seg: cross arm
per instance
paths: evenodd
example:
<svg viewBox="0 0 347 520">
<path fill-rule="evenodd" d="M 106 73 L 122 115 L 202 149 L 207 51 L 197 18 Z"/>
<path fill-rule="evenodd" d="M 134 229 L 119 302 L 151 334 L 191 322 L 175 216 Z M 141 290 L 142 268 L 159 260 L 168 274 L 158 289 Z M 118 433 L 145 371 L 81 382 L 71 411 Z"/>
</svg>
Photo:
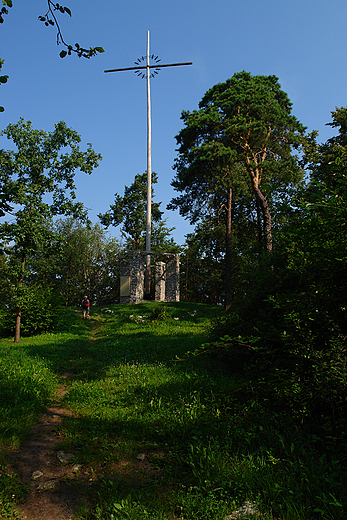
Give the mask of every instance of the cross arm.
<svg viewBox="0 0 347 520">
<path fill-rule="evenodd" d="M 112 69 L 103 71 L 106 72 L 104 73 L 132 70 L 137 70 L 151 68 L 155 68 L 155 69 L 167 67 L 178 66 L 191 65 L 194 63 L 190 62 L 185 62 L 181 63 L 163 64 L 150 65 L 148 66 L 137 66 L 124 68 Z"/>
</svg>

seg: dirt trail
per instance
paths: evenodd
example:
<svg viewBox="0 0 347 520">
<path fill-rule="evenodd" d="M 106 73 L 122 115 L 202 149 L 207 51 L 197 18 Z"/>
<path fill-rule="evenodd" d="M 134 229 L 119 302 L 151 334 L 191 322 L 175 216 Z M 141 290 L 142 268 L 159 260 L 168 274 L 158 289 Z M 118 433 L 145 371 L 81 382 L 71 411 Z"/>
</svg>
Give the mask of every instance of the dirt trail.
<svg viewBox="0 0 347 520">
<path fill-rule="evenodd" d="M 85 490 L 88 479 L 81 473 L 80 469 L 67 454 L 58 451 L 58 445 L 62 440 L 57 431 L 64 418 L 74 416 L 71 411 L 59 405 L 61 398 L 66 394 L 66 388 L 64 382 L 59 389 L 56 401 L 53 406 L 46 410 L 40 421 L 35 427 L 29 440 L 23 444 L 19 450 L 13 454 L 13 467 L 20 477 L 22 482 L 28 486 L 29 494 L 25 503 L 16 506 L 23 520 L 72 520 L 81 506 L 85 505 Z M 73 374 L 67 373 L 61 375 L 63 381 L 73 376 Z"/>
</svg>

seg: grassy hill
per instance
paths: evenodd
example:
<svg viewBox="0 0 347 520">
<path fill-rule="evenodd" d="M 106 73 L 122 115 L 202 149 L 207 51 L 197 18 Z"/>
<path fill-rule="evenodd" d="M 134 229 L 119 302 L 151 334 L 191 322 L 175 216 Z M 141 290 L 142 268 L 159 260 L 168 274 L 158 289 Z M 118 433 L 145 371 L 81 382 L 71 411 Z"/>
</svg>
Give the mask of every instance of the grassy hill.
<svg viewBox="0 0 347 520">
<path fill-rule="evenodd" d="M 0 518 L 18 518 L 14 507 L 27 499 L 28 491 L 13 470 L 12 454 L 21 449 L 31 430 L 39 421 L 47 407 L 55 401 L 65 373 L 65 391 L 58 403 L 71 412 L 56 429 L 56 451 L 73 454 L 72 463 L 79 469 L 63 483 L 86 497 L 75 518 L 80 520 L 105 519 L 191 520 L 237 518 L 236 510 L 249 502 L 249 518 L 273 519 L 294 520 L 314 519 L 335 520 L 345 518 L 342 501 L 345 490 L 343 471 L 338 470 L 338 461 L 329 461 L 313 431 L 311 439 L 305 438 L 287 414 L 275 411 L 271 402 L 266 402 L 246 373 L 235 373 L 224 357 L 189 354 L 208 340 L 210 319 L 221 312 L 220 308 L 197 304 L 167 304 L 145 303 L 138 305 L 117 305 L 102 309 L 93 309 L 89 320 L 83 321 L 79 311 L 65 310 L 61 320 L 61 332 L 25 338 L 18 346 L 9 339 L 0 340 L 0 437 L 1 441 L 0 476 Z"/>
</svg>

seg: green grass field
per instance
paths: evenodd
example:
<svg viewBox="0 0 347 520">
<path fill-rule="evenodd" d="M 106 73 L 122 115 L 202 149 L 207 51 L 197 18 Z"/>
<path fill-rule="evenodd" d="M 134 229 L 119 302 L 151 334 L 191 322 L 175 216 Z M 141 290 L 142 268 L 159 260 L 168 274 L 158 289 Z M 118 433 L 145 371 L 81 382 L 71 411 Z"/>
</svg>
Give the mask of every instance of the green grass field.
<svg viewBox="0 0 347 520">
<path fill-rule="evenodd" d="M 186 355 L 208 340 L 209 319 L 222 311 L 217 307 L 195 304 L 165 304 L 148 303 L 137 305 L 117 305 L 107 308 L 113 312 L 92 309 L 90 320 L 82 321 L 80 313 L 66 309 L 61 320 L 61 332 L 26 338 L 17 346 L 11 339 L 0 340 L 0 437 L 1 441 L 0 476 L 0 518 L 15 518 L 14 507 L 16 502 L 26 495 L 16 475 L 8 475 L 8 458 L 11 449 L 19 445 L 53 399 L 61 382 L 59 376 L 66 371 L 74 375 L 67 382 L 68 390 L 61 404 L 75 412 L 75 416 L 64 421 L 60 430 L 62 450 L 76 454 L 74 461 L 92 475 L 93 484 L 88 493 L 93 507 L 88 511 L 81 511 L 77 518 L 81 520 L 110 519 L 153 520 L 222 520 L 248 499 L 259 508 L 261 519 L 306 520 L 339 520 L 345 518 L 339 494 L 344 489 L 341 474 L 332 475 L 333 461 L 318 457 L 317 440 L 304 438 L 285 413 L 273 412 L 271 404 L 258 399 L 256 390 L 244 374 L 235 374 L 232 368 L 216 357 Z"/>
</svg>

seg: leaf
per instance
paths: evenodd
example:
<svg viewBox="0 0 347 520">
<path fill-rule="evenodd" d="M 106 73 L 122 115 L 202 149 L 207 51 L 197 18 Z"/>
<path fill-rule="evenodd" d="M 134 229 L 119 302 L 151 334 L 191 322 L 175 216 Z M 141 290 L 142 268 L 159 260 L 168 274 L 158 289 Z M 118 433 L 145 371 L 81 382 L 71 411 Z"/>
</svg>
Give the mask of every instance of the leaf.
<svg viewBox="0 0 347 520">
<path fill-rule="evenodd" d="M 5 5 L 6 5 L 11 8 L 13 4 L 12 5 L 12 0 L 2 0 L 4 6 Z"/>
<path fill-rule="evenodd" d="M 5 83 L 6 83 L 9 77 L 8 75 L 2 75 L 4 76 L 0 76 L 0 83 L 4 84 Z"/>
<path fill-rule="evenodd" d="M 0 112 L 4 112 L 5 108 L 4 110 L 4 107 L 0 106 Z"/>
<path fill-rule="evenodd" d="M 64 7 L 64 11 L 71 17 L 71 11 L 68 7 Z"/>
<path fill-rule="evenodd" d="M 63 50 L 62 50 L 59 55 L 60 55 L 61 58 L 63 58 L 67 55 L 67 51 Z"/>
<path fill-rule="evenodd" d="M 95 47 L 95 50 L 100 53 L 104 53 L 105 52 L 103 48 L 101 47 Z"/>
</svg>

